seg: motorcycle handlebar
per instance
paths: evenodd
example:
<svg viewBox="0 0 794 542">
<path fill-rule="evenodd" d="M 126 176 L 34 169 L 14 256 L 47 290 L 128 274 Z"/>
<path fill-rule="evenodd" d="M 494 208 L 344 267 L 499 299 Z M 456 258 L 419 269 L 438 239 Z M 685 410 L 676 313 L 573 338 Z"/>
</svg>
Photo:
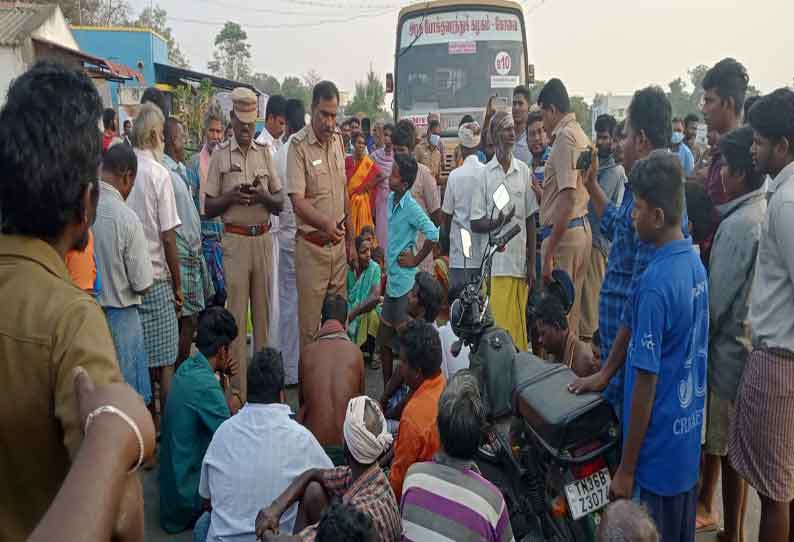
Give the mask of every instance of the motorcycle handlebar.
<svg viewBox="0 0 794 542">
<path fill-rule="evenodd" d="M 514 237 L 519 233 L 520 233 L 521 229 L 519 224 L 514 224 L 513 227 L 501 236 L 494 239 L 492 244 L 497 247 L 501 247 L 507 244 Z"/>
</svg>

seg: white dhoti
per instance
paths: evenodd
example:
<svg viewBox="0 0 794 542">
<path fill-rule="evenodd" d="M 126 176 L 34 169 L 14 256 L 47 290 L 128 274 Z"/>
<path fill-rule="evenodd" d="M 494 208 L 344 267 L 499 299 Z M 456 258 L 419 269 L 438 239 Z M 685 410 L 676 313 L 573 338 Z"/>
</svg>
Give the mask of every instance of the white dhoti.
<svg viewBox="0 0 794 542">
<path fill-rule="evenodd" d="M 271 216 L 272 260 L 273 267 L 271 274 L 271 279 L 269 302 L 269 317 L 268 342 L 271 347 L 281 350 L 279 329 L 280 331 L 280 303 L 277 293 L 279 290 L 279 263 L 280 253 L 279 246 L 280 220 L 278 216 Z"/>
<path fill-rule="evenodd" d="M 279 246 L 280 252 L 278 260 L 280 283 L 278 289 L 278 302 L 280 306 L 279 329 L 278 333 L 285 371 L 285 384 L 290 385 L 298 384 L 298 372 L 300 351 L 299 340 L 298 307 L 298 299 L 294 258 L 295 254 L 295 241 L 296 229 L 287 227 L 284 220 L 279 235 Z"/>
</svg>

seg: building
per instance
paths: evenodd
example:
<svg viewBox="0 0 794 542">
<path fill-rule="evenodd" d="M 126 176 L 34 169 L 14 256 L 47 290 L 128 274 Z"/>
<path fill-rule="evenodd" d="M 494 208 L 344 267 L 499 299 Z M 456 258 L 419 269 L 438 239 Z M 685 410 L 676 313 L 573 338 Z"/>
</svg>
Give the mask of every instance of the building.
<svg viewBox="0 0 794 542">
<path fill-rule="evenodd" d="M 135 79 L 140 75 L 127 67 L 81 51 L 79 45 L 67 23 L 60 8 L 54 4 L 33 4 L 0 2 L 0 104 L 5 101 L 5 96 L 11 82 L 38 61 L 48 59 L 58 61 L 76 69 L 84 69 L 92 78 L 107 107 L 112 103 L 109 85 L 119 85 Z"/>
<path fill-rule="evenodd" d="M 113 86 L 112 93 L 113 105 L 119 109 L 120 124 L 136 116 L 142 94 L 146 87 L 153 86 L 165 92 L 172 100 L 174 88 L 182 85 L 197 88 L 203 80 L 208 80 L 212 86 L 216 97 L 227 111 L 231 109 L 230 91 L 239 86 L 251 88 L 259 97 L 259 108 L 260 116 L 264 116 L 264 106 L 266 97 L 252 85 L 234 81 L 170 65 L 168 47 L 166 39 L 158 33 L 148 28 L 122 27 L 72 26 L 74 35 L 81 48 L 89 53 L 105 55 L 110 61 L 133 66 L 142 74 L 143 80 L 137 85 Z M 174 104 L 169 104 L 172 110 Z"/>
<path fill-rule="evenodd" d="M 632 95 L 614 95 L 610 93 L 604 95 L 596 94 L 593 102 L 592 111 L 592 120 L 591 133 L 595 135 L 595 123 L 598 117 L 603 114 L 608 114 L 613 116 L 619 122 L 625 120 L 627 111 L 632 99 Z"/>
</svg>

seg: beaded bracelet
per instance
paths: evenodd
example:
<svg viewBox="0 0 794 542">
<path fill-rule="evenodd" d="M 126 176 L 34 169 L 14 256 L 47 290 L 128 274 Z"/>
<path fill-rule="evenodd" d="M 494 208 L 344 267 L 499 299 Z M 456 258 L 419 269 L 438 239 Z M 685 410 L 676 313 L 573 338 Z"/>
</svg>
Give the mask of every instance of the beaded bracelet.
<svg viewBox="0 0 794 542">
<path fill-rule="evenodd" d="M 129 426 L 136 436 L 139 447 L 139 456 L 137 464 L 127 474 L 135 473 L 142 465 L 144 460 L 144 442 L 140 430 L 137 425 L 126 413 L 114 406 L 110 405 L 105 405 L 96 408 L 87 416 L 84 428 L 84 434 L 87 434 L 90 425 L 95 417 L 101 414 L 106 413 L 113 414 L 119 417 Z"/>
</svg>

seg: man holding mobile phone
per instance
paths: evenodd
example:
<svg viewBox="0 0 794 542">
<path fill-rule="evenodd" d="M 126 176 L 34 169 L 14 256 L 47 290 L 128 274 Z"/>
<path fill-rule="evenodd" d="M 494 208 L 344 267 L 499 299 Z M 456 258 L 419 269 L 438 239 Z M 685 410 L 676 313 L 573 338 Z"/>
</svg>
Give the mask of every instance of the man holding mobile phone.
<svg viewBox="0 0 794 542">
<path fill-rule="evenodd" d="M 326 294 L 346 296 L 347 263 L 355 254 L 349 208 L 342 136 L 337 132 L 336 119 L 339 102 L 339 91 L 332 81 L 323 81 L 314 86 L 311 109 L 311 122 L 292 137 L 287 156 L 288 189 L 298 228 L 296 238 L 295 263 L 301 348 L 313 341 L 320 327 L 321 310 Z"/>
<path fill-rule="evenodd" d="M 258 99 L 252 90 L 238 87 L 232 92 L 233 108 L 231 116 L 234 135 L 213 153 L 210 162 L 206 189 L 205 214 L 210 218 L 222 215 L 224 226 L 222 243 L 229 309 L 241 330 L 245 330 L 250 303 L 253 328 L 254 352 L 267 346 L 270 320 L 269 303 L 271 276 L 274 266 L 270 216 L 281 212 L 284 200 L 281 181 L 275 171 L 275 166 L 269 149 L 253 141 Z M 247 350 L 245 332 L 240 332 L 232 344 L 232 357 L 241 368 L 232 380 L 232 388 L 242 406 L 246 399 Z"/>
<path fill-rule="evenodd" d="M 566 88 L 559 79 L 551 79 L 543 88 L 538 99 L 546 131 L 550 135 L 552 146 L 549 158 L 546 164 L 540 208 L 542 269 L 542 280 L 545 285 L 551 282 L 551 274 L 554 269 L 563 269 L 573 279 L 575 290 L 575 300 L 569 315 L 569 329 L 578 330 L 581 310 L 581 297 L 584 279 L 589 264 L 592 241 L 591 229 L 587 218 L 589 196 L 582 179 L 582 172 L 576 169 L 579 155 L 583 149 L 589 149 L 591 143 L 578 123 L 570 106 L 570 101 Z"/>
</svg>

